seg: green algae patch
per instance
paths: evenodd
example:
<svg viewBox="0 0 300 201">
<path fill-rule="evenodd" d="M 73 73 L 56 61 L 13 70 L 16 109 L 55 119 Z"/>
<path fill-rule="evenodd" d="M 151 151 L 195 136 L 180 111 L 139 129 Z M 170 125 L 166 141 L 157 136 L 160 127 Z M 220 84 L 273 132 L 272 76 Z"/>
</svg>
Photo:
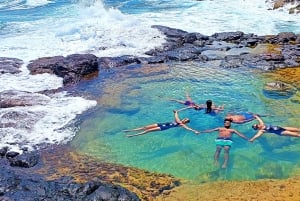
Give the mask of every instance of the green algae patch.
<svg viewBox="0 0 300 201">
<path fill-rule="evenodd" d="M 294 86 L 299 89 L 300 87 L 300 66 L 298 67 L 288 68 L 284 68 L 273 71 L 266 73 L 265 72 L 265 77 L 272 77 L 273 80 L 276 80 L 290 84 Z"/>
<path fill-rule="evenodd" d="M 121 165 L 109 163 L 105 163 L 95 159 L 71 150 L 71 149 L 64 147 L 54 149 L 42 152 L 42 159 L 43 167 L 42 167 L 36 171 L 50 180 L 65 176 L 69 176 L 73 177 L 75 182 L 82 183 L 89 181 L 96 177 L 100 178 L 104 181 L 120 185 L 135 193 L 143 200 L 152 200 L 157 196 L 166 193 L 170 190 L 179 185 L 182 182 L 170 175 L 153 173 L 136 168 L 126 167 Z"/>
<path fill-rule="evenodd" d="M 277 44 L 271 44 L 265 43 L 267 44 L 259 44 L 254 48 L 252 49 L 251 53 L 254 54 L 281 54 L 281 46 Z"/>
<path fill-rule="evenodd" d="M 275 180 L 267 179 L 255 181 L 222 181 L 210 183 L 205 183 L 197 185 L 188 183 L 182 185 L 178 187 L 171 190 L 170 194 L 166 195 L 161 195 L 154 200 L 159 201 L 224 201 L 228 201 L 235 200 L 233 201 L 264 200 L 270 200 L 293 201 L 300 200 L 300 177 L 299 175 L 292 178 L 284 180 Z"/>
</svg>

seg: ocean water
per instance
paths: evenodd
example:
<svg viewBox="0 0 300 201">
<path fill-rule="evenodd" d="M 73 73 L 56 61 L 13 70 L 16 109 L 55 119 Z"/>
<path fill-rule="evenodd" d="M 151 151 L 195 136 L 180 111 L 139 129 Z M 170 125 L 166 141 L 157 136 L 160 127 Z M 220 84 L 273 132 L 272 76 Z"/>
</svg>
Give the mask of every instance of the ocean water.
<svg viewBox="0 0 300 201">
<path fill-rule="evenodd" d="M 212 156 L 215 148 L 213 142 L 216 133 L 197 136 L 182 129 L 174 129 L 129 139 L 120 130 L 141 126 L 145 124 L 172 119 L 172 110 L 181 106 L 169 102 L 160 97 L 184 98 L 184 94 L 187 89 L 196 101 L 203 102 L 207 99 L 212 99 L 218 104 L 225 104 L 226 111 L 254 111 L 260 113 L 269 113 L 273 115 L 265 120 L 293 125 L 298 125 L 299 111 L 292 108 L 299 108 L 296 102 L 284 99 L 273 100 L 265 97 L 262 93 L 261 89 L 265 80 L 258 72 L 245 73 L 244 69 L 235 71 L 215 69 L 213 63 L 202 66 L 180 62 L 164 68 L 166 73 L 153 73 L 145 77 L 128 69 L 123 70 L 132 79 L 122 80 L 113 73 L 104 74 L 99 78 L 79 85 L 78 90 L 85 93 L 80 97 L 73 97 L 65 91 L 48 98 L 52 100 L 46 105 L 5 109 L 0 107 L 0 115 L 7 111 L 38 112 L 45 114 L 31 130 L 0 128 L 0 147 L 7 146 L 12 150 L 18 151 L 22 148 L 37 149 L 39 144 L 48 143 L 63 144 L 71 141 L 74 148 L 80 151 L 105 160 L 159 172 L 169 173 L 179 177 L 198 181 L 213 180 L 224 177 L 232 179 L 262 178 L 269 177 L 282 178 L 292 175 L 299 160 L 299 142 L 295 139 L 285 139 L 269 136 L 276 144 L 263 140 L 250 144 L 237 137 L 233 148 L 229 172 L 222 173 L 212 165 Z M 275 34 L 286 31 L 300 32 L 300 16 L 287 14 L 287 7 L 274 11 L 269 9 L 270 5 L 260 0 L 236 0 L 204 1 L 184 0 L 180 1 L 134 0 L 125 1 L 73 0 L 11 0 L 0 2 L 0 57 L 15 57 L 25 61 L 21 73 L 13 75 L 1 74 L 0 91 L 9 90 L 18 90 L 32 92 L 38 92 L 42 90 L 59 88 L 62 84 L 62 79 L 51 75 L 29 75 L 26 65 L 30 60 L 46 56 L 67 55 L 75 53 L 91 53 L 97 56 L 112 56 L 129 55 L 144 56 L 144 52 L 162 44 L 165 38 L 158 30 L 152 29 L 150 25 L 163 25 L 208 35 L 224 31 L 240 31 L 260 35 Z M 188 116 L 192 119 L 191 126 L 200 129 L 215 127 L 220 125 L 224 114 L 212 117 L 191 111 L 185 111 L 179 115 Z M 235 127 L 250 137 L 253 133 L 249 124 Z"/>
</svg>

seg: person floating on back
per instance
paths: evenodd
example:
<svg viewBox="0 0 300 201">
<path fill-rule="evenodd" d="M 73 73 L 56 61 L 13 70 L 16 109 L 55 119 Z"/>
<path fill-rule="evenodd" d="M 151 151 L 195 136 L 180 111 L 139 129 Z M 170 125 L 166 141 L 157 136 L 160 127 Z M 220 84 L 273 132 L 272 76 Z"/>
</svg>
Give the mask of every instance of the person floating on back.
<svg viewBox="0 0 300 201">
<path fill-rule="evenodd" d="M 231 119 L 232 121 L 232 123 L 241 124 L 246 123 L 252 121 L 256 119 L 255 116 L 255 115 L 260 116 L 267 116 L 265 115 L 260 115 L 249 112 L 242 112 L 234 114 L 232 113 L 228 113 L 225 118 L 227 119 Z"/>
<path fill-rule="evenodd" d="M 178 111 L 174 110 L 173 109 L 174 117 L 174 121 L 170 122 L 162 123 L 157 123 L 149 125 L 144 126 L 142 127 L 129 130 L 123 130 L 123 132 L 141 131 L 143 131 L 136 134 L 129 135 L 125 135 L 128 137 L 132 137 L 146 134 L 150 132 L 161 131 L 169 129 L 169 128 L 182 127 L 197 134 L 200 132 L 198 131 L 193 129 L 185 125 L 191 121 L 187 118 L 185 118 L 181 120 L 180 119 L 178 115 Z"/>
<path fill-rule="evenodd" d="M 214 156 L 214 161 L 216 166 L 219 166 L 219 157 L 222 150 L 223 148 L 224 152 L 224 161 L 222 167 L 222 168 L 226 168 L 228 163 L 229 157 L 229 151 L 233 142 L 231 136 L 232 138 L 232 134 L 236 134 L 242 138 L 248 140 L 248 139 L 245 135 L 234 129 L 231 129 L 231 119 L 225 119 L 224 122 L 224 127 L 218 127 L 216 128 L 203 131 L 200 132 L 203 133 L 211 132 L 215 131 L 219 131 L 218 137 L 215 140 L 216 146 L 216 150 Z"/>
<path fill-rule="evenodd" d="M 256 120 L 257 118 L 258 124 L 253 124 L 252 127 L 254 130 L 258 130 L 258 132 L 248 141 L 252 142 L 263 135 L 265 133 L 271 133 L 280 136 L 287 136 L 296 137 L 300 137 L 300 128 L 290 127 L 286 127 L 274 126 L 269 124 L 265 124 L 261 118 L 259 116 L 255 115 Z"/>
<path fill-rule="evenodd" d="M 205 105 L 203 104 L 198 104 L 193 101 L 188 93 L 186 91 L 186 100 L 180 100 L 176 99 L 168 98 L 169 101 L 173 101 L 184 105 L 188 107 L 185 107 L 181 109 L 177 110 L 178 111 L 184 110 L 187 109 L 194 108 L 196 110 L 200 110 L 205 108 Z"/>
</svg>

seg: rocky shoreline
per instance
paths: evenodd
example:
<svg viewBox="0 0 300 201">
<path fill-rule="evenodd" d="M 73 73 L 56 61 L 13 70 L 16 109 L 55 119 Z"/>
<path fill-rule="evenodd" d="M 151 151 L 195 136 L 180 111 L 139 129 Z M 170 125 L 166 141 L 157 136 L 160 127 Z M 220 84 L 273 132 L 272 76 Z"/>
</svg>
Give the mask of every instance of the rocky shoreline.
<svg viewBox="0 0 300 201">
<path fill-rule="evenodd" d="M 162 47 L 158 47 L 145 53 L 149 57 L 139 57 L 128 55 L 117 57 L 97 57 L 91 54 L 73 54 L 65 57 L 61 56 L 39 58 L 30 62 L 27 67 L 32 74 L 51 73 L 63 78 L 64 87 L 53 91 L 43 91 L 39 93 L 24 92 L 11 90 L 0 92 L 0 108 L 10 108 L 38 104 L 46 104 L 48 100 L 47 95 L 66 89 L 71 86 L 75 86 L 82 80 L 95 78 L 104 71 L 123 66 L 130 66 L 134 68 L 141 68 L 145 65 L 156 66 L 162 64 L 170 64 L 174 62 L 202 62 L 217 61 L 220 68 L 256 68 L 265 71 L 269 71 L 281 68 L 300 68 L 300 35 L 290 32 L 267 36 L 258 36 L 254 34 L 246 34 L 239 31 L 218 33 L 208 36 L 198 33 L 189 33 L 185 31 L 162 26 L 152 26 L 164 33 L 166 41 Z M 91 177 L 89 181 L 79 182 L 68 173 L 66 178 L 62 173 L 53 180 L 46 179 L 44 172 L 29 174 L 30 170 L 36 170 L 43 166 L 42 159 L 46 154 L 39 151 L 29 153 L 25 148 L 23 154 L 11 151 L 4 147 L 0 147 L 1 163 L 0 178 L 0 200 L 33 200 L 79 200 L 148 200 L 180 184 L 180 182 L 170 176 L 164 175 L 163 177 L 168 182 L 159 184 L 152 183 L 148 185 L 153 188 L 139 189 L 133 193 L 117 184 L 124 184 L 126 180 L 119 177 L 114 177 L 107 180 L 109 183 L 104 182 L 109 171 L 100 173 L 100 177 Z M 30 114 L 18 112 L 1 112 L 0 128 L 8 127 L 26 129 L 30 129 L 42 114 Z M 24 62 L 17 58 L 0 58 L 0 73 L 18 74 Z M 127 178 L 128 168 L 116 168 L 117 166 L 106 165 L 107 169 L 117 169 L 114 173 L 126 170 L 123 176 Z M 21 119 L 27 119 L 30 124 L 23 126 Z M 128 183 L 127 187 L 132 191 L 134 190 Z M 161 178 L 157 174 L 154 178 Z M 94 168 L 89 171 L 96 171 Z"/>
</svg>

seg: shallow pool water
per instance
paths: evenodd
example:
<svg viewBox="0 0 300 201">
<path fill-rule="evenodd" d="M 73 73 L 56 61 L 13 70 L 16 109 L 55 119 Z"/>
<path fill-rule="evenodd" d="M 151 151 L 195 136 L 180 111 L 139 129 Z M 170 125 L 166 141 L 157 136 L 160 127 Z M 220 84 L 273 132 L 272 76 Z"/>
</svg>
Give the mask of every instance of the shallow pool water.
<svg viewBox="0 0 300 201">
<path fill-rule="evenodd" d="M 288 137 L 280 137 L 270 134 L 266 134 L 252 144 L 236 135 L 233 136 L 233 145 L 230 152 L 228 168 L 224 170 L 219 167 L 214 166 L 213 157 L 215 150 L 214 140 L 218 133 L 214 132 L 197 135 L 182 128 L 173 128 L 168 130 L 149 133 L 138 137 L 127 138 L 122 130 L 134 128 L 154 123 L 172 121 L 174 116 L 172 110 L 185 107 L 178 103 L 168 101 L 167 98 L 173 98 L 185 100 L 185 93 L 189 92 L 193 100 L 198 103 L 204 103 L 208 99 L 212 99 L 215 104 L 219 105 L 224 104 L 226 110 L 216 115 L 206 115 L 204 111 L 186 110 L 179 113 L 180 118 L 187 117 L 191 119 L 189 126 L 200 131 L 207 129 L 223 126 L 223 120 L 227 112 L 239 112 L 250 111 L 255 113 L 268 115 L 264 120 L 275 125 L 300 127 L 299 119 L 300 113 L 299 101 L 299 92 L 290 98 L 273 99 L 262 94 L 265 82 L 273 80 L 270 76 L 266 76 L 258 70 L 246 69 L 227 69 L 217 68 L 215 63 L 198 64 L 194 63 L 179 63 L 167 66 L 133 66 L 109 72 L 100 79 L 85 83 L 84 89 L 98 98 L 98 105 L 96 109 L 82 120 L 79 131 L 72 142 L 72 146 L 79 151 L 108 162 L 116 163 L 161 173 L 171 174 L 176 177 L 196 182 L 202 182 L 226 179 L 227 180 L 239 180 L 269 178 L 285 178 L 299 172 L 300 150 L 300 139 Z M 254 121 L 243 125 L 232 124 L 232 128 L 236 129 L 250 137 L 256 133 L 251 127 Z M 223 153 L 221 153 L 220 164 L 223 160 Z"/>
</svg>

